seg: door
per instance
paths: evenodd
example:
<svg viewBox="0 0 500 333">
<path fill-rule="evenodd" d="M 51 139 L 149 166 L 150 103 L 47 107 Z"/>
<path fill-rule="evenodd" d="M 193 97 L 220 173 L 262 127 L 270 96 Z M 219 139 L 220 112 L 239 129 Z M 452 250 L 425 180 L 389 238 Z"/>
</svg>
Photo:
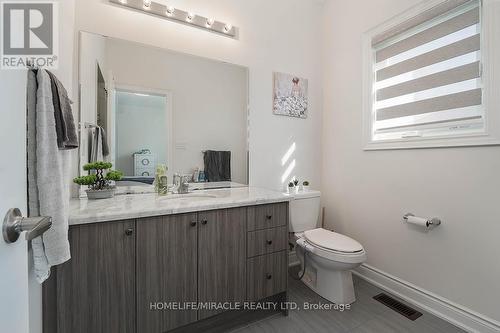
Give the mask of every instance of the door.
<svg viewBox="0 0 500 333">
<path fill-rule="evenodd" d="M 43 321 L 45 333 L 108 333 L 112 332 L 129 333 L 136 333 L 135 298 L 135 220 L 100 223 L 70 227 L 69 236 L 73 259 L 52 269 L 51 277 L 44 284 L 44 317 Z"/>
<path fill-rule="evenodd" d="M 247 227 L 246 223 L 247 208 L 241 208 L 227 209 L 198 213 L 199 226 L 198 243 L 198 296 L 199 302 L 244 302 L 246 297 L 246 249 Z M 223 311 L 200 309 L 198 316 L 199 320 L 218 314 Z"/>
<path fill-rule="evenodd" d="M 197 321 L 197 314 L 196 310 L 180 309 L 186 304 L 197 301 L 197 214 L 187 214 L 139 219 L 137 223 L 137 325 L 140 329 L 140 333 L 160 333 Z M 180 307 L 168 309 L 167 305 Z"/>
<path fill-rule="evenodd" d="M 26 87 L 26 70 L 0 70 L 0 114 L 2 118 L 0 122 L 0 150 L 3 156 L 0 165 L 0 223 L 2 221 L 9 208 L 19 208 L 26 217 L 26 185 L 27 181 L 26 174 Z M 27 333 L 29 328 L 28 306 L 28 260 L 27 243 L 22 235 L 16 243 L 6 244 L 1 236 L 0 243 L 0 331 L 12 333 Z"/>
</svg>

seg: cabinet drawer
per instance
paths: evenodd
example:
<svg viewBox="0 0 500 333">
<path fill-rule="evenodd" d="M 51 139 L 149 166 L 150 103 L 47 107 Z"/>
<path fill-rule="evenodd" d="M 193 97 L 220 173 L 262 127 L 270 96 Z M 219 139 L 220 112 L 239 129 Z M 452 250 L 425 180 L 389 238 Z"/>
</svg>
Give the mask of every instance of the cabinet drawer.
<svg viewBox="0 0 500 333">
<path fill-rule="evenodd" d="M 288 225 L 288 203 L 282 203 L 263 205 L 249 207 L 247 212 L 248 216 L 248 231 L 251 231 Z"/>
<path fill-rule="evenodd" d="M 136 168 L 152 166 L 154 167 L 155 163 L 155 156 L 151 154 L 135 154 L 134 157 L 134 165 Z"/>
<path fill-rule="evenodd" d="M 286 291 L 287 275 L 287 251 L 280 252 L 252 258 L 247 260 L 247 272 L 248 276 L 247 281 L 247 297 L 249 301 L 256 301 Z"/>
<path fill-rule="evenodd" d="M 247 237 L 247 256 L 252 257 L 271 253 L 281 251 L 287 249 L 288 227 L 286 226 L 275 228 L 267 229 L 249 232 Z"/>
<path fill-rule="evenodd" d="M 155 173 L 155 172 L 154 168 L 136 168 L 134 172 L 134 176 L 139 177 L 154 177 Z"/>
</svg>

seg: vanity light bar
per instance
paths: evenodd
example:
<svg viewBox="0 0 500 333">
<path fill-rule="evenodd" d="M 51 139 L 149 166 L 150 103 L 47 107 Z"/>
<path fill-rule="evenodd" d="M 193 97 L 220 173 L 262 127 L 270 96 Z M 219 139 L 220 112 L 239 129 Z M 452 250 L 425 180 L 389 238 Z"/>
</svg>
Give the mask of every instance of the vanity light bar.
<svg viewBox="0 0 500 333">
<path fill-rule="evenodd" d="M 197 15 L 191 12 L 187 12 L 173 7 L 164 5 L 148 0 L 109 0 L 111 3 L 150 14 L 181 23 L 194 26 L 209 31 L 231 37 L 236 38 L 237 28 L 228 23 L 223 23 L 212 18 L 208 18 Z"/>
</svg>

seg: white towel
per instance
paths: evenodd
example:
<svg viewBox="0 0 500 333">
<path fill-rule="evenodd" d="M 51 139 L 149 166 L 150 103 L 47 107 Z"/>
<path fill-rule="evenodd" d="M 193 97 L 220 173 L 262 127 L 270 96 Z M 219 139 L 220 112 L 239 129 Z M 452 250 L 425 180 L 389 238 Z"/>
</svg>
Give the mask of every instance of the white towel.
<svg viewBox="0 0 500 333">
<path fill-rule="evenodd" d="M 69 185 L 70 156 L 68 150 L 58 150 L 50 76 L 45 70 L 38 70 L 37 79 L 38 85 L 36 97 L 36 184 L 38 192 L 39 215 L 52 217 L 52 227 L 40 237 L 32 241 L 36 279 L 41 283 L 49 276 L 51 266 L 61 264 L 70 259 L 70 250 L 68 238 L 68 231 Z"/>
<path fill-rule="evenodd" d="M 37 89 L 37 80 L 35 71 L 29 70 L 27 82 L 27 148 L 28 190 L 28 212 L 29 216 L 39 216 L 39 205 L 37 181 L 36 168 L 36 111 Z M 34 273 L 37 281 L 42 282 L 49 277 L 49 269 L 47 259 L 44 252 L 42 237 L 38 237 L 31 242 L 34 266 Z"/>
</svg>

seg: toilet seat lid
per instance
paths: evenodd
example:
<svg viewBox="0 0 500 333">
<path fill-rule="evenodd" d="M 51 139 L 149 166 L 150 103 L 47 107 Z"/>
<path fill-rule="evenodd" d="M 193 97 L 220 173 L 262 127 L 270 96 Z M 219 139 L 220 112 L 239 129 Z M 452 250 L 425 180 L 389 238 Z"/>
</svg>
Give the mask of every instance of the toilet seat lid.
<svg viewBox="0 0 500 333">
<path fill-rule="evenodd" d="M 304 232 L 304 235 L 307 241 L 323 248 L 339 252 L 350 253 L 354 253 L 363 251 L 363 247 L 360 243 L 353 239 L 344 235 L 320 228 L 316 229 L 310 230 Z"/>
</svg>

